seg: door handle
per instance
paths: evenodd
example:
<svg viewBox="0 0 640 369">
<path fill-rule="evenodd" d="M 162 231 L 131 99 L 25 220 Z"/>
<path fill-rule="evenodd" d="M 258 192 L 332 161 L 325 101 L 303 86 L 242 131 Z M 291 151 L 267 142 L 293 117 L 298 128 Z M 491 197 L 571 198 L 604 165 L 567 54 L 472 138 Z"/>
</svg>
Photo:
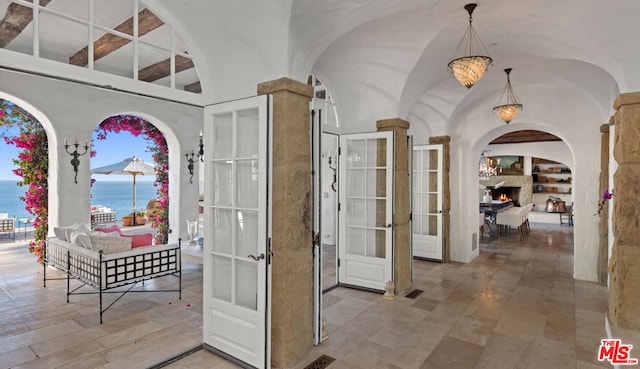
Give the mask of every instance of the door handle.
<svg viewBox="0 0 640 369">
<path fill-rule="evenodd" d="M 258 261 L 262 259 L 265 259 L 265 255 L 266 254 L 262 253 L 257 257 L 253 255 L 249 255 L 247 256 L 255 261 Z"/>
<path fill-rule="evenodd" d="M 392 224 L 390 223 L 389 224 L 388 223 L 386 227 L 388 228 L 391 228 L 392 226 Z"/>
</svg>

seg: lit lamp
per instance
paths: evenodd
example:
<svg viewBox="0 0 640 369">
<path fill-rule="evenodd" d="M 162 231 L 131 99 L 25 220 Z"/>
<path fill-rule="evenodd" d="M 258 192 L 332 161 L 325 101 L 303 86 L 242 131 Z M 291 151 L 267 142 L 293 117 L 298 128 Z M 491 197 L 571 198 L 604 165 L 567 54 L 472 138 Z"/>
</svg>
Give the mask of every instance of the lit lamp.
<svg viewBox="0 0 640 369">
<path fill-rule="evenodd" d="M 85 141 L 84 152 L 80 153 L 79 154 L 78 149 L 79 145 L 77 141 L 72 145 L 76 148 L 71 153 L 69 150 L 70 145 L 68 143 L 66 137 L 64 141 L 64 146 L 67 153 L 73 157 L 70 162 L 74 169 L 75 175 L 74 181 L 77 185 L 78 168 L 80 163 L 79 158 L 80 156 L 85 155 L 88 151 L 89 146 L 87 141 Z"/>
<path fill-rule="evenodd" d="M 513 69 L 511 68 L 504 69 L 507 76 L 507 81 L 505 87 L 501 96 L 498 101 L 505 101 L 504 104 L 493 107 L 493 109 L 502 120 L 507 124 L 516 117 L 519 112 L 524 106 L 518 102 L 517 96 L 513 90 L 511 85 L 510 78 L 510 73 Z M 504 99 L 506 95 L 506 101 Z"/>
<path fill-rule="evenodd" d="M 480 55 L 482 50 L 487 55 L 488 52 L 472 25 L 472 13 L 477 6 L 474 2 L 464 6 L 469 15 L 469 25 L 456 51 L 456 55 L 464 43 L 464 56 L 454 59 L 448 63 L 449 68 L 453 71 L 455 78 L 465 87 L 470 88 L 483 77 L 489 65 L 492 64 L 492 57 Z"/>
</svg>

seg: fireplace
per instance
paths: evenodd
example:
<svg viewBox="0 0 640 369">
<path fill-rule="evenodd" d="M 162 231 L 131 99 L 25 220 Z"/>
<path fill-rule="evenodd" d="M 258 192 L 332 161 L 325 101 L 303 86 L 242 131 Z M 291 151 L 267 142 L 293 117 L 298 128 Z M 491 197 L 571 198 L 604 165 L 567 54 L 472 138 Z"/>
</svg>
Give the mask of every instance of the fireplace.
<svg viewBox="0 0 640 369">
<path fill-rule="evenodd" d="M 496 189 L 491 189 L 491 195 L 494 200 L 509 201 L 514 203 L 514 206 L 521 206 L 519 200 L 520 193 L 521 187 L 503 186 L 505 187 L 500 187 Z"/>
</svg>

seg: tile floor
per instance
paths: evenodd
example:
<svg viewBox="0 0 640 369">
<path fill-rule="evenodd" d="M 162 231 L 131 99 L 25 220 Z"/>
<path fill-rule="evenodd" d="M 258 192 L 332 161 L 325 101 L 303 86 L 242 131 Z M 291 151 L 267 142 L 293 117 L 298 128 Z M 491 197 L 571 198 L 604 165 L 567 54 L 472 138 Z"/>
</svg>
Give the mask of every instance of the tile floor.
<svg viewBox="0 0 640 369">
<path fill-rule="evenodd" d="M 632 357 L 640 357 L 640 333 L 613 328 L 606 325 L 607 289 L 597 284 L 572 279 L 573 257 L 573 227 L 532 223 L 532 230 L 528 239 L 520 243 L 516 231 L 503 238 L 486 238 L 482 241 L 480 257 L 468 264 L 415 261 L 414 287 L 425 291 L 415 299 L 399 297 L 393 302 L 383 300 L 381 295 L 339 287 L 324 294 L 324 315 L 329 339 L 322 345 L 315 347 L 294 367 L 301 369 L 323 353 L 336 358 L 329 368 L 343 369 L 356 368 L 493 368 L 572 368 L 577 369 L 612 368 L 609 363 L 597 361 L 597 352 L 600 340 L 609 336 L 634 345 Z M 201 289 L 202 267 L 197 247 L 186 246 L 183 261 L 184 290 L 182 301 L 172 293 L 128 295 L 105 314 L 105 324 L 98 324 L 96 302 L 93 296 L 75 296 L 70 304 L 65 303 L 63 281 L 42 287 L 42 268 L 36 265 L 23 243 L 0 240 L 0 368 L 144 368 L 198 345 L 201 340 Z M 170 368 L 238 368 L 206 350 L 200 350 L 165 367 Z M 168 280 L 153 283 L 172 283 Z"/>
</svg>

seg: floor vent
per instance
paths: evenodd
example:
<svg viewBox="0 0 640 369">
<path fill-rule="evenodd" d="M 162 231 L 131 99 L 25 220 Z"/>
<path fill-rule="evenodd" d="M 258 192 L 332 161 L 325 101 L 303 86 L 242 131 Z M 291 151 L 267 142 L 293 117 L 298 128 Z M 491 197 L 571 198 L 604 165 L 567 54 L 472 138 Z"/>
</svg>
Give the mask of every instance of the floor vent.
<svg viewBox="0 0 640 369">
<path fill-rule="evenodd" d="M 415 289 L 413 290 L 404 296 L 411 299 L 415 299 L 425 291 L 419 289 Z"/>
<path fill-rule="evenodd" d="M 332 363 L 336 360 L 335 359 L 331 357 L 326 355 L 322 355 L 317 359 L 303 369 L 323 369 L 327 367 Z"/>
</svg>

